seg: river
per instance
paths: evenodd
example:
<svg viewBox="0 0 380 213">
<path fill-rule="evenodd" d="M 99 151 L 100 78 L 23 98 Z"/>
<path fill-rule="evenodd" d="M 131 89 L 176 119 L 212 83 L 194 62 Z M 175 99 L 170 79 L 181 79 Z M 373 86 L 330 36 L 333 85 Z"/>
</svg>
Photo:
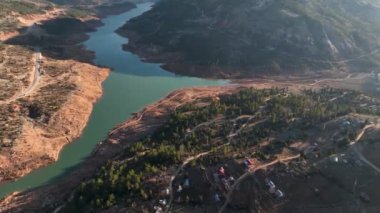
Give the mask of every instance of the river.
<svg viewBox="0 0 380 213">
<path fill-rule="evenodd" d="M 117 35 L 114 31 L 121 26 L 128 20 L 141 14 L 151 8 L 152 3 L 137 4 L 137 8 L 123 14 L 114 16 L 110 16 L 102 20 L 104 25 L 95 32 L 89 34 L 90 38 L 84 44 L 86 48 L 95 52 L 96 56 L 95 63 L 99 65 L 106 66 L 112 68 L 113 70 L 108 78 L 103 84 L 104 92 L 103 96 L 95 105 L 88 124 L 80 138 L 63 149 L 57 162 L 48 166 L 34 171 L 28 175 L 16 181 L 7 183 L 0 187 L 0 198 L 16 191 L 22 191 L 40 186 L 57 180 L 64 177 L 90 154 L 96 144 L 105 138 L 110 130 L 118 124 L 124 121 L 130 117 L 132 113 L 137 112 L 145 106 L 163 97 L 175 89 L 192 86 L 221 85 L 226 81 L 209 80 L 175 75 L 160 68 L 159 64 L 148 63 L 144 62 L 137 56 L 131 53 L 122 50 L 122 44 L 127 43 L 128 39 Z"/>
</svg>

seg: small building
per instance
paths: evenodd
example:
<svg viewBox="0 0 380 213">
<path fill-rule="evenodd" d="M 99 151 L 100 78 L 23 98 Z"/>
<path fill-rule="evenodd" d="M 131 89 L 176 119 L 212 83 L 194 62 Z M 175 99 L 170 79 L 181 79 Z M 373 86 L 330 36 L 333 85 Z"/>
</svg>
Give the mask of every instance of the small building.
<svg viewBox="0 0 380 213">
<path fill-rule="evenodd" d="M 370 202 L 371 200 L 369 196 L 367 196 L 369 195 L 364 192 L 361 192 L 360 195 L 360 199 L 364 201 L 365 202 Z"/>
<path fill-rule="evenodd" d="M 170 195 L 170 190 L 171 189 L 167 188 L 165 190 L 165 195 L 168 196 Z"/>
<path fill-rule="evenodd" d="M 18 104 L 13 104 L 12 107 L 12 111 L 16 113 L 21 111 L 21 106 Z"/>
<path fill-rule="evenodd" d="M 284 193 L 280 190 L 278 188 L 275 192 L 276 197 L 279 199 L 284 197 Z"/>
<path fill-rule="evenodd" d="M 163 209 L 162 208 L 158 206 L 154 206 L 155 213 L 162 213 L 163 211 Z"/>
<path fill-rule="evenodd" d="M 244 165 L 248 170 L 253 164 L 253 161 L 250 159 L 246 159 L 246 161 L 245 159 L 243 163 Z"/>
<path fill-rule="evenodd" d="M 181 185 L 178 185 L 177 191 L 178 193 L 182 192 L 183 189 Z"/>
<path fill-rule="evenodd" d="M 189 178 L 186 178 L 184 182 L 183 186 L 186 188 L 190 187 L 190 182 Z"/>
<path fill-rule="evenodd" d="M 214 201 L 217 203 L 219 203 L 221 201 L 220 196 L 218 193 L 215 193 L 214 197 Z"/>
<path fill-rule="evenodd" d="M 163 206 L 166 206 L 167 202 L 167 200 L 165 199 L 161 199 L 163 200 L 159 200 L 159 204 Z"/>
<path fill-rule="evenodd" d="M 225 171 L 224 167 L 221 167 L 219 168 L 217 173 L 218 173 L 219 178 L 225 178 Z"/>
<path fill-rule="evenodd" d="M 271 189 L 277 188 L 276 187 L 272 180 L 268 179 L 265 180 L 267 186 Z"/>
<path fill-rule="evenodd" d="M 235 180 L 236 179 L 232 176 L 231 175 L 228 179 L 228 181 L 232 186 L 234 184 Z"/>
</svg>

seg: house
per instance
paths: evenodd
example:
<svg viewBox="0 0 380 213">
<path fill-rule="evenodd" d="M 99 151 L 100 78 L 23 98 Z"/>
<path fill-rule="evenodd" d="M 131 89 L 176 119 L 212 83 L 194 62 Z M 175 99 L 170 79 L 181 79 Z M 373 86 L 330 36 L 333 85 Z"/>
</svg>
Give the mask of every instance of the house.
<svg viewBox="0 0 380 213">
<path fill-rule="evenodd" d="M 18 104 L 13 104 L 11 109 L 13 113 L 14 112 L 17 113 L 21 111 L 21 106 Z"/>
<path fill-rule="evenodd" d="M 183 186 L 186 188 L 190 187 L 190 182 L 189 178 L 186 178 L 184 182 Z"/>
<path fill-rule="evenodd" d="M 235 180 L 236 179 L 232 176 L 231 175 L 228 179 L 228 181 L 232 186 L 234 184 Z"/>
<path fill-rule="evenodd" d="M 225 178 L 225 171 L 224 167 L 220 167 L 218 170 L 218 173 L 217 171 L 219 178 L 223 179 L 221 178 Z"/>
<path fill-rule="evenodd" d="M 253 161 L 250 159 L 246 159 L 246 161 L 245 159 L 243 163 L 244 165 L 247 169 L 251 167 L 253 165 Z"/>
<path fill-rule="evenodd" d="M 165 195 L 168 196 L 170 195 L 170 190 L 171 189 L 167 188 L 165 190 Z"/>
<path fill-rule="evenodd" d="M 167 202 L 167 200 L 165 199 L 161 200 L 159 200 L 159 204 L 163 206 L 166 206 Z"/>
<path fill-rule="evenodd" d="M 275 192 L 276 197 L 279 199 L 284 197 L 284 193 L 280 190 L 278 188 Z"/>
<path fill-rule="evenodd" d="M 163 211 L 163 209 L 162 208 L 158 206 L 154 206 L 155 213 L 162 213 Z"/>
<path fill-rule="evenodd" d="M 183 189 L 181 185 L 179 185 L 177 189 L 177 192 L 180 193 Z"/>
<path fill-rule="evenodd" d="M 215 193 L 214 197 L 214 201 L 217 203 L 219 203 L 221 201 L 220 196 L 218 193 Z"/>
<path fill-rule="evenodd" d="M 274 182 L 269 179 L 266 179 L 265 181 L 267 186 L 271 189 L 277 188 L 276 187 L 274 183 L 272 183 Z"/>
</svg>

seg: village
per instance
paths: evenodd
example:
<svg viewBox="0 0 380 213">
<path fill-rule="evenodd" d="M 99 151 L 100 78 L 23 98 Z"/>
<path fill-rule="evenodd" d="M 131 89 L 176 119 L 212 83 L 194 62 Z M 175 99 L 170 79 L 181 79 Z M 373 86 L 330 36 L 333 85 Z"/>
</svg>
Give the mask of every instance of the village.
<svg viewBox="0 0 380 213">
<path fill-rule="evenodd" d="M 261 162 L 255 159 L 242 159 L 238 160 L 217 158 L 216 163 L 212 156 L 204 157 L 191 163 L 180 172 L 173 181 L 173 192 L 168 188 L 163 191 L 154 208 L 156 213 L 165 212 L 190 212 L 205 209 L 209 212 L 230 212 L 248 209 L 258 211 L 267 211 L 276 206 L 284 206 L 284 208 L 292 208 L 297 205 L 294 201 L 299 199 L 303 201 L 308 200 L 302 208 L 308 209 L 308 204 L 313 206 L 315 202 L 320 203 L 318 197 L 329 196 L 330 193 L 335 193 L 343 194 L 340 199 L 358 199 L 363 205 L 377 202 L 378 193 L 370 188 L 370 183 L 377 180 L 380 173 L 374 173 L 355 151 L 351 150 L 323 157 L 323 145 L 315 144 L 305 149 L 302 154 L 266 163 Z M 352 170 L 361 170 L 362 177 L 349 176 Z M 342 121 L 342 129 L 348 128 L 348 121 Z M 323 176 L 331 173 L 336 176 L 335 183 L 334 178 Z M 350 192 L 342 191 L 341 187 L 350 189 Z M 309 184 L 306 188 L 300 187 L 299 184 Z M 330 190 L 322 191 L 326 186 L 330 186 Z M 332 198 L 329 202 L 340 201 Z M 340 173 L 332 171 L 339 168 Z M 352 179 L 350 184 L 347 178 Z M 376 165 L 379 165 L 378 157 Z M 301 198 L 307 194 L 305 199 Z M 294 193 L 294 188 L 298 189 Z"/>
<path fill-rule="evenodd" d="M 364 205 L 369 205 L 373 202 L 377 202 L 378 193 L 370 188 L 371 181 L 376 181 L 380 173 L 377 167 L 368 162 L 358 150 L 367 134 L 378 139 L 378 134 L 379 129 L 378 118 L 362 115 L 348 115 L 325 123 L 305 133 L 311 137 L 306 140 L 310 143 L 300 142 L 294 142 L 284 146 L 273 147 L 267 153 L 278 153 L 269 157 L 250 157 L 249 149 L 242 153 L 234 152 L 233 148 L 215 151 L 191 160 L 189 163 L 180 168 L 176 176 L 172 176 L 170 186 L 160 193 L 160 197 L 156 202 L 154 208 L 157 213 L 164 212 L 191 212 L 204 210 L 208 212 L 231 212 L 245 210 L 257 212 L 274 210 L 276 208 L 292 209 L 297 208 L 296 200 L 302 200 L 306 194 L 304 205 L 299 208 L 304 209 L 312 208 L 316 205 L 321 206 L 328 206 L 335 202 L 339 203 L 345 200 L 356 200 Z M 350 175 L 352 170 L 359 170 L 362 176 Z M 370 160 L 380 166 L 379 157 Z M 341 194 L 340 198 L 331 198 L 330 194 Z M 366 107 L 373 108 L 373 105 L 367 104 Z M 297 186 L 305 183 L 305 187 Z M 323 191 L 328 186 L 329 190 Z M 341 172 L 333 172 L 334 169 Z"/>
</svg>

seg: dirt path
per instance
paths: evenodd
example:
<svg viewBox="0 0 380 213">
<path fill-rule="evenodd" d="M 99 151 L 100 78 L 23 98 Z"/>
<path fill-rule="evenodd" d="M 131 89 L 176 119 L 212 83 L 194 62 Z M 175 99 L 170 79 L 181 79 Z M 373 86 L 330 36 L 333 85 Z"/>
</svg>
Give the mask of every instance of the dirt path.
<svg viewBox="0 0 380 213">
<path fill-rule="evenodd" d="M 229 141 L 225 144 L 218 146 L 216 149 L 198 154 L 198 155 L 187 158 L 182 164 L 171 177 L 169 189 L 170 193 L 170 198 L 168 204 L 168 206 L 165 212 L 165 213 L 169 213 L 173 200 L 174 193 L 173 192 L 173 182 L 175 178 L 186 165 L 192 161 L 204 156 L 205 156 L 223 147 L 230 145 L 234 137 L 238 135 L 248 124 L 252 119 L 256 117 L 257 113 L 261 111 L 260 109 L 259 111 L 255 113 L 255 115 L 250 116 L 248 120 L 237 130 L 234 133 L 232 129 L 230 133 L 227 137 Z M 234 125 L 236 124 L 237 118 L 233 120 Z"/>
<path fill-rule="evenodd" d="M 356 139 L 349 144 L 353 146 L 353 148 L 354 152 L 358 155 L 359 159 L 370 167 L 377 172 L 380 173 L 380 168 L 375 165 L 371 162 L 364 156 L 363 155 L 358 149 L 355 145 L 364 135 L 367 129 L 374 127 L 376 127 L 376 125 L 372 124 L 369 125 L 366 125 L 358 135 Z"/>
<path fill-rule="evenodd" d="M 32 92 L 33 92 L 37 85 L 40 79 L 41 73 L 41 64 L 42 56 L 41 52 L 39 48 L 36 48 L 35 57 L 35 62 L 33 70 L 33 78 L 32 82 L 29 86 L 22 94 L 15 98 L 18 99 L 24 97 L 28 95 Z"/>
<path fill-rule="evenodd" d="M 225 203 L 223 205 L 218 212 L 220 213 L 224 212 L 225 209 L 228 204 L 231 200 L 233 193 L 236 188 L 243 180 L 249 176 L 254 174 L 257 171 L 261 169 L 263 169 L 278 163 L 281 162 L 290 161 L 296 159 L 300 157 L 300 154 L 297 154 L 297 155 L 289 157 L 278 159 L 269 163 L 256 167 L 251 170 L 250 170 L 243 175 L 239 177 L 233 185 L 230 191 L 228 192 Z"/>
<path fill-rule="evenodd" d="M 377 126 L 373 124 L 368 124 L 370 125 L 366 125 L 358 135 L 355 140 L 350 143 L 349 145 L 351 145 L 351 146 L 356 144 L 364 135 L 367 129 Z"/>
<path fill-rule="evenodd" d="M 34 65 L 32 73 L 32 80 L 30 84 L 26 90 L 22 91 L 18 94 L 12 97 L 5 101 L 0 101 L 0 104 L 8 104 L 10 103 L 26 96 L 33 92 L 36 87 L 37 86 L 40 79 L 41 73 L 41 65 L 42 55 L 39 48 L 36 48 L 36 52 L 34 54 Z"/>
<path fill-rule="evenodd" d="M 229 145 L 231 143 L 228 143 L 221 145 L 215 149 L 210 151 L 204 152 L 191 157 L 187 158 L 182 164 L 171 177 L 170 182 L 169 190 L 170 192 L 170 198 L 167 206 L 168 206 L 165 212 L 167 213 L 170 211 L 171 207 L 174 197 L 173 188 L 173 184 L 174 180 L 176 177 L 190 162 L 199 158 L 207 155 L 221 148 Z"/>
<path fill-rule="evenodd" d="M 331 102 L 332 102 L 340 98 L 343 98 L 346 94 L 347 96 L 347 92 L 344 92 L 343 94 L 337 97 L 332 98 L 328 101 Z"/>
</svg>

